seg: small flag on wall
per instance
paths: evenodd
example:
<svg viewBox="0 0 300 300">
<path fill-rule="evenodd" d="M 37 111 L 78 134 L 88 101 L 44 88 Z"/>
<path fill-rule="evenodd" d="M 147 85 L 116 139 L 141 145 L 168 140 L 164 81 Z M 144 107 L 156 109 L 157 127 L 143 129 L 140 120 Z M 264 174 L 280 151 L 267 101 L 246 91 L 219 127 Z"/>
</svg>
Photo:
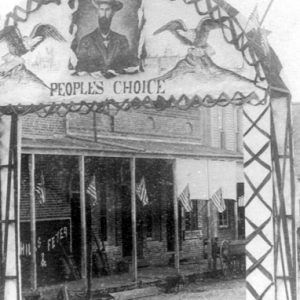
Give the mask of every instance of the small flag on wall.
<svg viewBox="0 0 300 300">
<path fill-rule="evenodd" d="M 93 175 L 89 184 L 86 193 L 90 196 L 91 200 L 91 205 L 94 206 L 96 205 L 97 201 L 97 197 L 96 184 L 96 180 L 95 175 Z"/>
<path fill-rule="evenodd" d="M 249 24 L 249 23 L 253 25 L 256 30 L 256 36 L 252 38 L 249 39 L 249 36 L 248 38 L 250 43 L 252 43 L 257 44 L 255 45 L 262 48 L 265 56 L 270 52 L 269 44 L 268 41 L 267 36 L 270 32 L 262 28 L 260 23 L 258 11 L 258 6 L 256 5 L 253 10 L 249 17 L 247 25 Z M 246 31 L 246 28 L 243 30 Z"/>
<path fill-rule="evenodd" d="M 244 207 L 245 205 L 244 199 L 244 195 L 242 195 L 238 197 L 238 207 Z"/>
<path fill-rule="evenodd" d="M 36 197 L 40 204 L 45 204 L 46 200 L 46 195 L 45 182 L 43 173 L 41 173 L 40 181 L 36 184 L 35 189 Z"/>
<path fill-rule="evenodd" d="M 226 208 L 225 202 L 222 195 L 222 189 L 220 188 L 212 195 L 211 199 L 214 204 L 216 207 L 219 213 L 225 212 Z"/>
<path fill-rule="evenodd" d="M 248 22 L 249 23 L 251 22 L 256 28 L 260 27 L 260 24 L 258 10 L 258 5 L 256 4 L 249 17 Z M 246 27 L 244 30 L 246 31 Z"/>
<path fill-rule="evenodd" d="M 136 193 L 138 196 L 143 205 L 144 206 L 148 204 L 149 202 L 149 201 L 146 188 L 145 178 L 143 176 L 139 184 L 137 184 L 136 189 Z"/>
<path fill-rule="evenodd" d="M 190 193 L 189 186 L 187 183 L 187 185 L 182 192 L 178 198 L 178 199 L 182 204 L 184 208 L 187 212 L 191 212 L 192 210 L 192 203 L 190 197 Z"/>
</svg>

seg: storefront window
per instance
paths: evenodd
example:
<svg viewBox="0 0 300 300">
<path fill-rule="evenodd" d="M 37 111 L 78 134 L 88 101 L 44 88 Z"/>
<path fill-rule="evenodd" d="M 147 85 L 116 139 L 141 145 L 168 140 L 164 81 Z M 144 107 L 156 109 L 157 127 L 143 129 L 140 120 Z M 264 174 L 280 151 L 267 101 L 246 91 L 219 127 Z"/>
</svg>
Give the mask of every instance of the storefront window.
<svg viewBox="0 0 300 300">
<path fill-rule="evenodd" d="M 152 213 L 151 209 L 148 209 L 146 217 L 146 232 L 147 238 L 152 238 Z"/>
<path fill-rule="evenodd" d="M 196 200 L 192 200 L 192 208 L 193 208 L 191 212 L 186 212 L 185 216 L 185 220 L 186 230 L 189 231 L 197 230 L 199 229 L 198 222 L 198 214 L 199 208 L 198 201 Z"/>
<path fill-rule="evenodd" d="M 100 234 L 101 238 L 103 241 L 107 241 L 107 223 L 106 210 L 101 208 L 100 219 Z"/>
<path fill-rule="evenodd" d="M 225 211 L 221 213 L 219 213 L 219 227 L 229 227 L 229 212 L 228 205 L 226 202 L 227 206 L 226 204 L 227 207 Z"/>
</svg>

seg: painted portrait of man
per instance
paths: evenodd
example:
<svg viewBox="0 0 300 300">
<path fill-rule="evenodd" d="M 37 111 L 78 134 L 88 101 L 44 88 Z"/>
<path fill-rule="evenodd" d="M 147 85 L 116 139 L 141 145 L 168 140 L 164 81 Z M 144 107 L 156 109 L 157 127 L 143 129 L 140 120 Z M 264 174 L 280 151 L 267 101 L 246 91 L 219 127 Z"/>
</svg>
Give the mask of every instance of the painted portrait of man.
<svg viewBox="0 0 300 300">
<path fill-rule="evenodd" d="M 79 42 L 76 52 L 78 60 L 76 68 L 76 72 L 85 72 L 102 75 L 106 77 L 111 77 L 128 72 L 128 68 L 136 66 L 136 61 L 132 56 L 130 51 L 129 42 L 126 36 L 111 29 L 112 20 L 119 11 L 123 9 L 123 3 L 117 0 L 92 0 L 92 3 L 96 9 L 98 21 L 98 27 L 90 33 L 82 37 Z"/>
</svg>

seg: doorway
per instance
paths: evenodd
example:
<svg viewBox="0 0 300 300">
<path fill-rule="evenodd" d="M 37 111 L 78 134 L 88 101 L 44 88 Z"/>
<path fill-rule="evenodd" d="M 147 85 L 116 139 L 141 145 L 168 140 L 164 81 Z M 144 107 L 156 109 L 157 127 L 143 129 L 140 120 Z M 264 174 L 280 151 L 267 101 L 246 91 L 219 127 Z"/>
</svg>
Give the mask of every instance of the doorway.
<svg viewBox="0 0 300 300">
<path fill-rule="evenodd" d="M 132 252 L 132 230 L 131 209 L 131 194 L 130 190 L 127 185 L 123 185 L 122 187 L 121 185 L 121 199 L 122 207 L 121 205 L 122 213 L 122 249 L 123 257 L 127 257 L 131 256 Z"/>
<path fill-rule="evenodd" d="M 132 230 L 131 207 L 131 193 L 130 189 L 127 185 L 123 185 L 121 188 L 122 210 L 122 249 L 123 257 L 128 257 L 132 255 Z M 143 219 L 141 215 L 137 215 L 137 256 L 142 259 L 143 256 Z"/>
<path fill-rule="evenodd" d="M 167 251 L 170 252 L 175 250 L 175 235 L 174 214 L 174 210 L 173 203 L 170 201 L 168 201 L 167 206 L 166 224 L 167 242 Z M 170 199 L 169 196 L 168 199 Z"/>
</svg>

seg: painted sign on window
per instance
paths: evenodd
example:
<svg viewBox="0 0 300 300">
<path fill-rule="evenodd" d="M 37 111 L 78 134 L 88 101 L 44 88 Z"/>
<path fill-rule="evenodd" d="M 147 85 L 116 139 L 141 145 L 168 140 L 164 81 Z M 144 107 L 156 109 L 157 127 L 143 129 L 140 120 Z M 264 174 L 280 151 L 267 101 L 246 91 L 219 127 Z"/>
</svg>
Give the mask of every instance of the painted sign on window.
<svg viewBox="0 0 300 300">
<path fill-rule="evenodd" d="M 36 243 L 36 257 L 38 280 L 39 285 L 41 285 L 45 282 L 53 281 L 54 284 L 62 275 L 63 261 L 63 257 L 70 254 L 71 248 L 71 234 L 70 219 L 63 220 L 36 221 L 36 234 L 37 238 Z M 20 228 L 21 232 L 21 258 L 23 279 L 25 286 L 29 284 L 30 274 L 30 264 L 32 252 L 30 238 L 30 222 L 21 222 Z"/>
</svg>

